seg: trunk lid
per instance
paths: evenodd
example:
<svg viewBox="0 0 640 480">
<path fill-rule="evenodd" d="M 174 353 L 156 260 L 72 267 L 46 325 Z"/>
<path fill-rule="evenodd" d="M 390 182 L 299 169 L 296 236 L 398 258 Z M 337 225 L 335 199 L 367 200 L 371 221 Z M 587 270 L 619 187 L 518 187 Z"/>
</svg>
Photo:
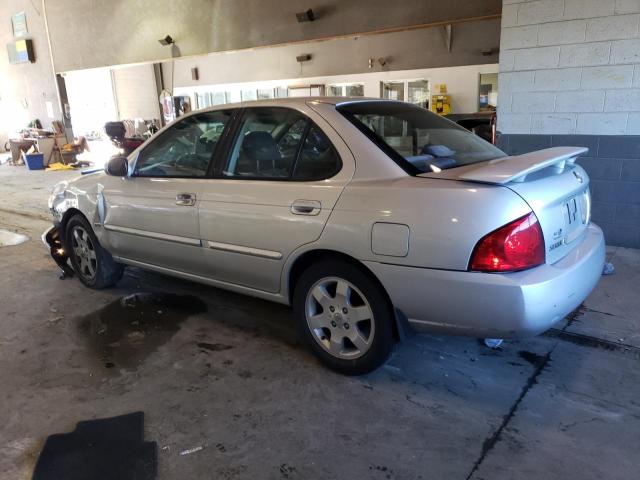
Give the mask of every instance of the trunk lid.
<svg viewBox="0 0 640 480">
<path fill-rule="evenodd" d="M 538 218 L 545 239 L 546 262 L 552 264 L 564 257 L 577 245 L 589 222 L 591 206 L 589 188 L 589 178 L 584 169 L 574 163 L 578 156 L 586 153 L 589 149 L 574 147 L 556 147 L 517 156 L 512 156 L 434 173 L 423 174 L 419 176 L 498 185 L 511 189 L 526 201 Z"/>
</svg>

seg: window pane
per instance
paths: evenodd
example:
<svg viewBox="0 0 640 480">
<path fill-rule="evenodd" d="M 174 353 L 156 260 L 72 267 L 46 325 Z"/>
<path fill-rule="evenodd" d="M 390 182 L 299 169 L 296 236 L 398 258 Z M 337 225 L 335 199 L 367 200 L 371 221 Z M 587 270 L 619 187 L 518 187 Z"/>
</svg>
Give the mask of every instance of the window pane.
<svg viewBox="0 0 640 480">
<path fill-rule="evenodd" d="M 502 151 L 463 128 L 426 110 L 413 105 L 394 102 L 379 102 L 359 102 L 342 106 L 337 109 L 364 132 L 382 149 L 406 169 L 424 173 L 429 172 L 436 172 L 449 168 L 476 163 L 506 156 Z"/>
<path fill-rule="evenodd" d="M 301 113 L 285 108 L 254 108 L 248 110 L 244 115 L 240 131 L 233 148 L 226 167 L 223 172 L 223 176 L 230 177 L 290 178 L 298 147 L 307 119 Z"/>
<path fill-rule="evenodd" d="M 135 175 L 145 177 L 201 177 L 206 175 L 208 166 L 213 156 L 218 141 L 232 113 L 231 110 L 197 114 L 180 121 L 147 146 L 139 155 L 136 164 Z"/>
<path fill-rule="evenodd" d="M 364 96 L 364 85 L 362 84 L 354 84 L 350 85 L 346 85 L 345 88 L 345 95 L 348 96 Z"/>
<path fill-rule="evenodd" d="M 241 92 L 241 101 L 245 102 L 246 101 L 253 101 L 257 99 L 257 91 L 255 90 L 244 90 L 242 91 Z"/>
<path fill-rule="evenodd" d="M 313 124 L 308 132 L 297 162 L 294 175 L 294 180 L 304 181 L 305 180 L 319 180 L 329 178 L 335 175 L 340 170 L 341 162 L 337 154 L 326 135 L 317 127 Z"/>
<path fill-rule="evenodd" d="M 381 93 L 382 98 L 386 99 L 404 101 L 404 82 L 381 82 Z"/>
<path fill-rule="evenodd" d="M 196 96 L 197 104 L 197 108 L 200 109 L 208 108 L 208 107 L 212 106 L 211 99 L 211 94 L 209 93 L 204 93 L 198 94 L 197 92 Z"/>
<path fill-rule="evenodd" d="M 306 118 L 297 119 L 286 132 L 278 141 L 278 147 L 283 156 L 295 156 L 306 126 L 307 122 Z"/>
<path fill-rule="evenodd" d="M 242 101 L 241 94 L 240 92 L 236 90 L 237 91 L 226 91 L 225 94 L 225 103 L 234 103 Z"/>
<path fill-rule="evenodd" d="M 274 98 L 274 89 L 258 89 L 257 92 L 257 98 L 258 100 L 265 99 L 269 99 Z"/>
<path fill-rule="evenodd" d="M 339 97 L 343 96 L 343 86 L 331 85 L 330 84 L 328 95 L 331 96 L 335 96 Z"/>
<path fill-rule="evenodd" d="M 492 74 L 480 74 L 479 99 L 479 111 L 495 111 L 497 106 L 498 96 L 498 76 L 497 72 Z"/>
<path fill-rule="evenodd" d="M 337 96 L 341 97 L 346 96 L 364 96 L 364 84 L 348 84 L 344 85 L 329 85 L 327 96 Z"/>
<path fill-rule="evenodd" d="M 276 87 L 275 90 L 275 98 L 287 98 L 288 96 L 288 89 L 285 87 Z"/>
<path fill-rule="evenodd" d="M 223 104 L 227 103 L 225 93 L 223 92 L 215 92 L 211 94 L 210 95 L 212 100 L 212 105 L 216 105 Z"/>
<path fill-rule="evenodd" d="M 428 81 L 424 80 L 417 80 L 408 82 L 408 101 L 412 103 L 427 109 L 429 108 L 429 94 Z"/>
</svg>

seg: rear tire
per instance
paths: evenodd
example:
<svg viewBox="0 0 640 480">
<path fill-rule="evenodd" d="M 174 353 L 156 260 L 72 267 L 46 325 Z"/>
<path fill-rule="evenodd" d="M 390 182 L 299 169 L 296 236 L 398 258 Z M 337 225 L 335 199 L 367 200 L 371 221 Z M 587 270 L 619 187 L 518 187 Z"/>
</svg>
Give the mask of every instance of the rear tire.
<svg viewBox="0 0 640 480">
<path fill-rule="evenodd" d="M 67 222 L 65 232 L 65 247 L 74 270 L 80 280 L 85 286 L 96 289 L 106 288 L 117 283 L 123 275 L 124 266 L 114 261 L 110 253 L 101 246 L 90 225 L 84 216 L 78 214 L 74 216 Z"/>
<path fill-rule="evenodd" d="M 328 367 L 346 375 L 359 375 L 371 372 L 386 362 L 392 350 L 394 342 L 393 325 L 394 319 L 393 310 L 382 288 L 368 275 L 355 265 L 337 260 L 330 260 L 311 265 L 303 273 L 295 286 L 293 298 L 293 309 L 300 337 L 310 350 Z"/>
</svg>

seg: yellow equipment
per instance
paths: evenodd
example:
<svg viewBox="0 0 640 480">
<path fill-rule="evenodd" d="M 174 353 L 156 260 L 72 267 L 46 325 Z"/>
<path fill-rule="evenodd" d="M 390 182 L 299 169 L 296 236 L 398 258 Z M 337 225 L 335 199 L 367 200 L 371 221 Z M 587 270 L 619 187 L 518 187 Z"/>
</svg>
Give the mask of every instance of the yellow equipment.
<svg viewBox="0 0 640 480">
<path fill-rule="evenodd" d="M 446 84 L 435 85 L 435 90 L 439 93 L 435 95 L 432 95 L 430 105 L 430 110 L 435 113 L 442 115 L 446 115 L 451 113 L 451 96 L 447 94 L 446 88 Z"/>
</svg>

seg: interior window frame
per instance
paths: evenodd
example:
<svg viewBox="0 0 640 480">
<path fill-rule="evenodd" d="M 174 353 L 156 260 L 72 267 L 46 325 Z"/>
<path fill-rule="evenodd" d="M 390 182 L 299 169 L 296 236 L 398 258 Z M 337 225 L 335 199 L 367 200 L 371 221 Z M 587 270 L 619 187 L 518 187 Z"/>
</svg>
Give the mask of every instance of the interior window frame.
<svg viewBox="0 0 640 480">
<path fill-rule="evenodd" d="M 263 106 L 247 107 L 239 109 L 234 119 L 233 127 L 228 131 L 225 145 L 215 162 L 213 175 L 212 178 L 218 180 L 241 180 L 275 182 L 287 182 L 308 183 L 326 180 L 335 177 L 343 168 L 344 164 L 338 151 L 333 143 L 323 129 L 318 125 L 307 115 L 303 112 L 294 108 L 279 105 L 277 106 Z M 223 173 L 237 142 L 243 126 L 243 122 L 250 110 L 264 109 L 273 108 L 290 110 L 300 115 L 306 120 L 306 124 L 298 146 L 289 177 L 242 176 L 225 176 Z M 332 150 L 338 161 L 338 167 L 328 176 L 324 176 L 316 178 L 303 180 L 295 179 L 294 176 L 309 130 L 313 127 L 317 128 L 326 138 Z M 280 137 L 285 136 L 285 132 Z"/>
<path fill-rule="evenodd" d="M 197 111 L 183 117 L 174 123 L 168 128 L 162 132 L 135 155 L 135 160 L 131 168 L 129 177 L 134 178 L 167 179 L 206 179 L 211 177 L 213 169 L 216 159 L 225 148 L 227 137 L 236 119 L 238 109 L 222 108 L 208 111 Z M 225 125 L 217 143 L 210 157 L 206 168 L 203 175 L 140 175 L 137 170 L 140 162 L 141 156 L 154 144 L 170 133 L 181 123 L 195 117 L 212 114 L 227 111 L 231 112 L 228 120 Z"/>
</svg>

